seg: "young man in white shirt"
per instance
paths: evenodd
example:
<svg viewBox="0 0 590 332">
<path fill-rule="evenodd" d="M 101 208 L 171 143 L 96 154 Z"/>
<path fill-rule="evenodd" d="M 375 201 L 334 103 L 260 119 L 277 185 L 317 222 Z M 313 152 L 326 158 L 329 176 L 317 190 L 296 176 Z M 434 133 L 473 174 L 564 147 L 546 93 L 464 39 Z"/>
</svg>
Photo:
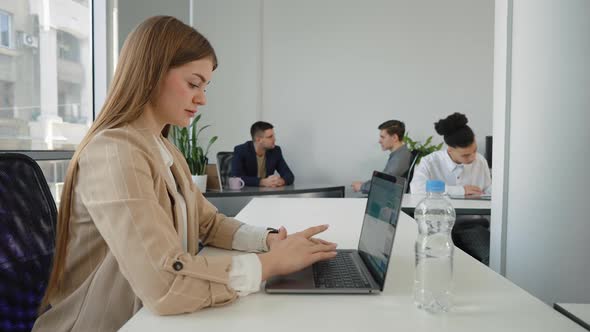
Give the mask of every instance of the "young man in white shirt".
<svg viewBox="0 0 590 332">
<path fill-rule="evenodd" d="M 473 131 L 467 124 L 468 120 L 464 114 L 455 113 L 435 123 L 435 130 L 443 137 L 448 149 L 432 153 L 422 158 L 420 163 L 416 167 L 410 187 L 412 193 L 424 193 L 426 181 L 433 179 L 445 181 L 446 191 L 449 195 L 474 195 L 491 194 L 491 177 L 489 168 L 486 160 L 481 154 L 477 153 L 477 145 Z"/>
</svg>

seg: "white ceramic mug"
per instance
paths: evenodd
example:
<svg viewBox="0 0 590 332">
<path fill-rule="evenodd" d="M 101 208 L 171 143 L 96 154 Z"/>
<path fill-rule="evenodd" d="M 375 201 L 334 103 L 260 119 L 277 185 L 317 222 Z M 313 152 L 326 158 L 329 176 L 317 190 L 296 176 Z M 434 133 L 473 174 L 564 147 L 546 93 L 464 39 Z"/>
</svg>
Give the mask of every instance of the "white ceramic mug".
<svg viewBox="0 0 590 332">
<path fill-rule="evenodd" d="M 228 180 L 228 184 L 229 188 L 234 190 L 238 190 L 244 187 L 245 183 L 244 182 L 241 178 L 237 177 L 229 177 Z"/>
</svg>

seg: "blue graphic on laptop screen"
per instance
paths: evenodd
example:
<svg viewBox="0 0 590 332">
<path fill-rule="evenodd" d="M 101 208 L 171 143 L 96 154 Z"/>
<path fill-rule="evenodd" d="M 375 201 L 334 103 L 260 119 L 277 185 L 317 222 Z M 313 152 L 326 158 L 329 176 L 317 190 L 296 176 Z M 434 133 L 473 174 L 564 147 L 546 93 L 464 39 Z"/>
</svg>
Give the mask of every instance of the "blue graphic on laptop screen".
<svg viewBox="0 0 590 332">
<path fill-rule="evenodd" d="M 371 185 L 371 191 L 368 200 L 367 209 L 364 217 L 363 226 L 359 243 L 359 250 L 374 277 L 379 283 L 383 283 L 383 281 L 390 257 L 392 243 L 394 238 L 400 206 L 401 198 L 403 194 L 403 186 L 375 176 Z"/>
</svg>

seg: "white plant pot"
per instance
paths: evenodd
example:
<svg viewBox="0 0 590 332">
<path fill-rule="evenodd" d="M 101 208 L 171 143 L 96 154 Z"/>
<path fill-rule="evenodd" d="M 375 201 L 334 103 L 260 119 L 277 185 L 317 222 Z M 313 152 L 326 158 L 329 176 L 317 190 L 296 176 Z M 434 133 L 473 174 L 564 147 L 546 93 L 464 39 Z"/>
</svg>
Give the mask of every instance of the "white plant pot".
<svg viewBox="0 0 590 332">
<path fill-rule="evenodd" d="M 192 175 L 192 180 L 202 193 L 204 193 L 206 192 L 207 180 L 207 176 L 206 174 L 204 175 Z"/>
</svg>

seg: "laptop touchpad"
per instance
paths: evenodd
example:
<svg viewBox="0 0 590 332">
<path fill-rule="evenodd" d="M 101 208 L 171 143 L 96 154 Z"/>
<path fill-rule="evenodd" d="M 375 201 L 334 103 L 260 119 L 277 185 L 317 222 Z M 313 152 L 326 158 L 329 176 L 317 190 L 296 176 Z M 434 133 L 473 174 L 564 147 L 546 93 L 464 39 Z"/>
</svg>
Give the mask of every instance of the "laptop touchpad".
<svg viewBox="0 0 590 332">
<path fill-rule="evenodd" d="M 267 287 L 271 286 L 275 289 L 313 289 L 314 287 L 313 270 L 311 266 L 298 272 L 283 276 L 279 276 L 271 278 L 267 281 Z"/>
</svg>

